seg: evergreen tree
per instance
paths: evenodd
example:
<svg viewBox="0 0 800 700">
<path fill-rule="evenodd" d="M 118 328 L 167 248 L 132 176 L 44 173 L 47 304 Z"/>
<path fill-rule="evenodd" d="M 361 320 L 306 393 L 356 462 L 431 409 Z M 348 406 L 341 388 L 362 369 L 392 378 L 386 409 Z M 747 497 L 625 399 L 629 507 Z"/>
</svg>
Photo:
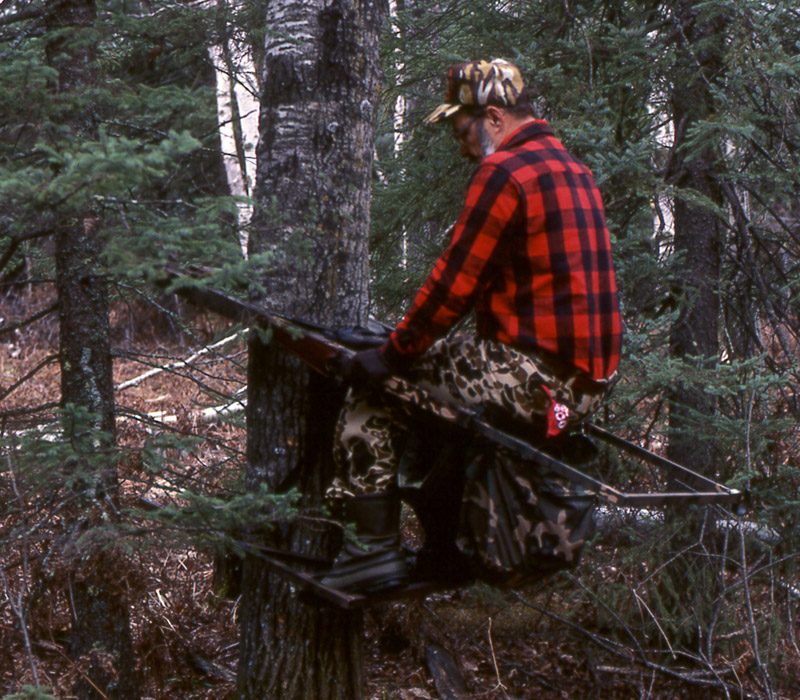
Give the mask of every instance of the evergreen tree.
<svg viewBox="0 0 800 700">
<path fill-rule="evenodd" d="M 115 460 L 115 425 L 108 314 L 108 291 L 106 279 L 97 274 L 102 254 L 101 220 L 95 212 L 80 207 L 69 213 L 63 211 L 55 229 L 56 292 L 59 300 L 61 389 L 65 439 L 74 447 L 74 457 L 68 467 L 76 496 L 69 526 L 77 534 L 86 532 L 93 522 L 106 521 L 113 531 L 118 505 Z M 129 613 L 124 596 L 115 580 L 118 554 L 108 548 L 102 537 L 88 537 L 89 544 L 78 545 L 82 554 L 68 571 L 72 608 L 71 655 L 84 672 L 75 691 L 80 697 L 130 699 L 140 697 L 131 635 Z M 46 27 L 53 38 L 44 46 L 49 65 L 58 71 L 58 96 L 65 100 L 90 89 L 96 80 L 94 48 L 90 33 L 96 18 L 94 2 L 63 2 L 46 19 Z M 78 140 L 97 140 L 97 131 L 92 116 L 81 108 L 75 111 L 66 108 L 62 113 L 62 137 Z"/>
<path fill-rule="evenodd" d="M 800 173 L 800 12 L 794 3 L 585 0 L 563 2 L 403 1 L 382 40 L 383 100 L 375 101 L 375 11 L 370 4 L 257 2 L 193 5 L 170 2 L 97 2 L 97 14 L 80 33 L 61 25 L 58 13 L 87 10 L 89 3 L 4 2 L 0 14 L 0 294 L 17 293 L 21 281 L 50 290 L 34 319 L 59 309 L 63 319 L 62 433 L 3 440 L 4 458 L 40 510 L 55 514 L 36 545 L 40 563 L 37 600 L 46 600 L 65 559 L 90 550 L 107 562 L 117 556 L 115 482 L 117 452 L 107 390 L 87 391 L 89 373 L 99 381 L 107 375 L 106 302 L 152 278 L 163 261 L 209 265 L 218 284 L 248 287 L 271 308 L 334 326 L 360 323 L 367 317 L 366 225 L 373 147 L 372 120 L 378 114 L 372 229 L 372 309 L 390 323 L 402 313 L 444 243 L 442 234 L 457 214 L 471 167 L 460 162 L 445 130 L 423 128 L 420 120 L 441 97 L 444 71 L 451 62 L 502 55 L 517 63 L 539 91 L 538 107 L 568 147 L 590 165 L 604 194 L 629 332 L 623 376 L 602 418 L 616 430 L 754 493 L 760 506 L 750 517 L 779 535 L 781 551 L 763 549 L 765 565 L 752 569 L 749 536 L 733 548 L 731 530 L 704 530 L 689 547 L 678 518 L 654 537 L 624 532 L 625 581 L 592 577 L 608 564 L 601 550 L 584 576 L 601 629 L 615 629 L 614 645 L 629 644 L 637 661 L 661 668 L 664 650 L 702 666 L 744 655 L 754 663 L 738 686 L 769 697 L 784 647 L 791 648 L 791 582 L 796 578 L 798 411 L 798 285 Z M 251 559 L 246 567 L 239 688 L 243 697 L 355 697 L 361 686 L 360 618 L 301 608 L 286 586 Z M 247 498 L 258 509 L 292 483 L 307 494 L 306 509 L 319 508 L 326 479 L 337 392 L 268 344 L 251 342 Z M 232 20 L 239 18 L 250 31 L 256 65 L 263 67 L 264 100 L 256 213 L 249 262 L 241 261 L 237 202 L 224 196 L 209 45 L 223 45 Z M 3 429 L 16 431 L 53 416 L 56 405 L 0 407 Z M 329 551 L 329 542 L 298 528 L 278 534 L 275 545 L 313 552 Z M 113 610 L 115 582 L 102 580 L 75 601 L 78 608 Z M 658 477 L 612 462 L 619 478 L 663 488 Z M 14 500 L 6 511 L 17 524 L 4 542 L 22 543 L 27 524 Z M 110 635 L 74 626 L 77 654 Z M 762 590 L 782 614 L 754 614 L 753 602 Z M 222 510 L 197 497 L 194 524 Z M 0 388 L 0 399 L 21 394 L 22 380 Z M 95 654 L 90 678 L 103 679 L 102 654 Z M 1 333 L 12 334 L 27 321 L 2 321 Z M 75 338 L 93 338 L 87 362 Z M 3 318 L 13 317 L 14 296 L 4 296 Z M 718 672 L 720 686 L 735 694 L 729 676 Z M 223 517 L 242 522 L 232 503 Z M 124 655 L 124 633 L 112 653 Z M 586 602 L 579 586 L 570 600 Z"/>
<path fill-rule="evenodd" d="M 611 406 L 618 425 L 634 420 L 665 438 L 669 398 L 674 418 L 669 450 L 678 450 L 680 433 L 689 433 L 688 444 L 716 442 L 716 451 L 683 449 L 682 460 L 711 472 L 733 479 L 737 470 L 725 455 L 742 453 L 741 433 L 732 427 L 746 415 L 720 395 L 731 391 L 733 378 L 754 383 L 755 396 L 768 400 L 756 384 L 776 382 L 783 371 L 795 372 L 791 350 L 798 324 L 790 301 L 795 280 L 786 258 L 797 244 L 792 210 L 797 197 L 796 128 L 792 87 L 797 81 L 796 9 L 788 2 L 768 6 L 744 1 L 713 4 L 588 1 L 564 4 L 508 3 L 499 8 L 471 2 L 423 5 L 401 12 L 383 47 L 388 92 L 379 132 L 379 172 L 386 174 L 376 189 L 374 249 L 378 311 L 402 312 L 439 245 L 424 233 L 447 226 L 457 212 L 469 168 L 458 162 L 445 134 L 421 127 L 421 118 L 438 97 L 445 68 L 453 61 L 500 55 L 518 63 L 539 93 L 538 108 L 564 142 L 591 167 L 604 194 L 629 331 L 623 377 Z M 780 411 L 795 409 L 795 381 L 784 384 Z M 749 439 L 771 432 L 767 424 L 750 423 Z M 399 95 L 407 107 L 400 121 L 393 109 Z M 753 373 L 756 358 L 764 372 Z M 401 145 L 393 148 L 399 129 Z"/>
<path fill-rule="evenodd" d="M 15 398 L 14 407 L 1 406 L 4 487 L 12 496 L 4 508 L 3 560 L 20 573 L 19 633 L 31 644 L 25 625 L 35 605 L 69 610 L 69 654 L 77 678 L 76 693 L 82 697 L 138 698 L 139 684 L 129 618 L 133 604 L 129 583 L 139 575 L 127 552 L 127 518 L 120 500 L 117 469 L 122 454 L 117 443 L 109 308 L 131 288 L 135 297 L 146 299 L 155 292 L 148 285 L 166 261 L 231 263 L 220 279 L 234 275 L 240 264 L 234 202 L 225 195 L 217 137 L 212 68 L 207 52 L 216 27 L 229 21 L 228 13 L 179 7 L 173 4 L 76 2 L 4 4 L 0 11 L 0 71 L 4 86 L 0 100 L 0 292 L 4 304 L 0 334 L 10 334 L 58 310 L 61 391 L 57 404 L 20 405 L 27 384 L 51 359 L 44 360 L 31 374 L 0 390 L 0 399 Z M 11 322 L 29 298 L 44 301 L 43 312 Z M 34 682 L 39 683 L 32 648 L 28 649 Z M 25 562 L 38 562 L 32 574 Z"/>
<path fill-rule="evenodd" d="M 720 281 L 722 221 L 719 215 L 722 199 L 718 181 L 723 168 L 722 143 L 717 139 L 691 140 L 699 125 L 714 117 L 714 83 L 723 79 L 724 45 L 729 14 L 724 4 L 715 8 L 691 2 L 678 2 L 674 9 L 678 49 L 669 79 L 672 127 L 675 136 L 665 178 L 673 187 L 674 253 L 683 261 L 672 292 L 681 300 L 680 315 L 672 326 L 670 334 L 670 356 L 691 364 L 713 368 L 719 359 L 719 327 L 720 305 L 717 297 Z M 672 459 L 698 472 L 711 471 L 714 457 L 711 440 L 699 439 L 697 431 L 687 427 L 688 413 L 697 418 L 689 424 L 710 420 L 715 410 L 714 403 L 702 386 L 682 384 L 670 393 L 669 413 L 670 417 L 669 454 Z"/>
</svg>

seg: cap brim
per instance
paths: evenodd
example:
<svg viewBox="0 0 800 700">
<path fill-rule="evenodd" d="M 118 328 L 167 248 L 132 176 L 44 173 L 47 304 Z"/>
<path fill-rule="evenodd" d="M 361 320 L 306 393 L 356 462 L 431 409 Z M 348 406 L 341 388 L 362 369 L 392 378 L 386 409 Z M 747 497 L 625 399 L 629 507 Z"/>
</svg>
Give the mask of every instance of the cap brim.
<svg viewBox="0 0 800 700">
<path fill-rule="evenodd" d="M 424 119 L 424 123 L 429 124 L 436 123 L 449 118 L 465 106 L 461 104 L 444 103 L 440 105 Z"/>
</svg>

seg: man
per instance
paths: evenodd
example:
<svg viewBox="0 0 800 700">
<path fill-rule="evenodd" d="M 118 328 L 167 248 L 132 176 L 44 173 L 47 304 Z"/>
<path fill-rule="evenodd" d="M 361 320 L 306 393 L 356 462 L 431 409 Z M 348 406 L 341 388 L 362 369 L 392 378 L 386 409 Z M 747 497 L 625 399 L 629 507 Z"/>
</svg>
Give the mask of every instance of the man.
<svg viewBox="0 0 800 700">
<path fill-rule="evenodd" d="M 518 68 L 503 59 L 456 64 L 447 71 L 447 100 L 427 117 L 427 123 L 449 122 L 462 155 L 480 165 L 469 182 L 465 202 L 449 243 L 404 318 L 382 347 L 357 353 L 347 373 L 353 385 L 340 419 L 336 456 L 348 474 L 337 479 L 330 493 L 345 497 L 345 520 L 354 522 L 362 547 L 347 544 L 323 583 L 343 590 L 369 592 L 403 584 L 407 577 L 405 558 L 399 546 L 399 501 L 396 488 L 397 462 L 394 444 L 397 417 L 374 391 L 364 391 L 392 374 L 400 374 L 439 397 L 464 404 L 496 407 L 539 430 L 542 440 L 554 436 L 583 420 L 597 408 L 614 380 L 620 354 L 622 329 L 609 240 L 601 199 L 589 170 L 563 148 L 545 121 L 536 118 Z M 472 308 L 476 315 L 476 334 L 445 334 Z"/>
</svg>

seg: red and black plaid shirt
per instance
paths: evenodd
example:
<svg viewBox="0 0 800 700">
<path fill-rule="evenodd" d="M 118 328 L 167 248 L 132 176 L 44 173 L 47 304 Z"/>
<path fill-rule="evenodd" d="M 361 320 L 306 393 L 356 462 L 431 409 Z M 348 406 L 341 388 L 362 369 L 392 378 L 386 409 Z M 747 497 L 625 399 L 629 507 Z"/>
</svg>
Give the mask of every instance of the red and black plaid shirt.
<svg viewBox="0 0 800 700">
<path fill-rule="evenodd" d="M 478 335 L 529 351 L 557 357 L 560 362 L 583 371 L 596 380 L 612 375 L 619 362 L 622 328 L 610 244 L 601 198 L 589 169 L 564 149 L 545 121 L 537 120 L 515 131 L 497 152 L 484 159 L 469 183 L 465 203 L 448 248 L 438 260 L 411 307 L 383 350 L 390 359 L 409 361 L 421 354 L 474 306 L 476 310 Z"/>
</svg>

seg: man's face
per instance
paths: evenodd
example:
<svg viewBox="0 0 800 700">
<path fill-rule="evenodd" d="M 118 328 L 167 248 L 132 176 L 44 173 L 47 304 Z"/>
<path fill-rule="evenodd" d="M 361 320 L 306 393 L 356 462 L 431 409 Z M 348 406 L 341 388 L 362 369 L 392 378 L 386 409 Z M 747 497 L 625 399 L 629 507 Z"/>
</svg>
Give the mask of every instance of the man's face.
<svg viewBox="0 0 800 700">
<path fill-rule="evenodd" d="M 480 162 L 487 154 L 484 149 L 487 144 L 482 142 L 487 141 L 485 129 L 481 130 L 481 124 L 483 117 L 475 117 L 463 111 L 459 111 L 450 119 L 454 137 L 460 146 L 460 155 L 476 163 Z M 485 135 L 483 139 L 481 133 Z"/>
</svg>

